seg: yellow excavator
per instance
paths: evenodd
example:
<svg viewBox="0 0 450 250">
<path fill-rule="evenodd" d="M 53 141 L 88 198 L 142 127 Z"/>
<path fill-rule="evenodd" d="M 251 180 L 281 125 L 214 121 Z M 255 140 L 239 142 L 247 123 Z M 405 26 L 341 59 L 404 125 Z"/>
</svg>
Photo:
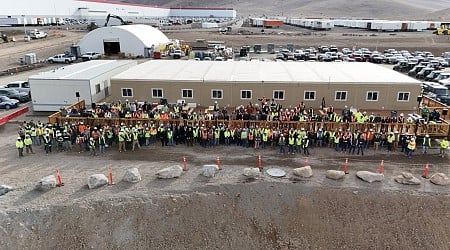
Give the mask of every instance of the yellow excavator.
<svg viewBox="0 0 450 250">
<path fill-rule="evenodd" d="M 438 28 L 437 29 L 434 33 L 437 35 L 450 35 L 450 23 L 441 23 L 441 26 Z"/>
</svg>

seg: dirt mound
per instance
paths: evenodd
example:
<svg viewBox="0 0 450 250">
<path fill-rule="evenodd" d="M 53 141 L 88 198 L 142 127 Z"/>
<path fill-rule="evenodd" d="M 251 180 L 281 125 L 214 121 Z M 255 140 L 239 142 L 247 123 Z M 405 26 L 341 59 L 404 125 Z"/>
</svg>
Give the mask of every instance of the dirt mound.
<svg viewBox="0 0 450 250">
<path fill-rule="evenodd" d="M 57 248 L 70 249 L 90 248 L 101 249 L 146 249 L 150 246 L 155 249 L 339 249 L 347 248 L 356 249 L 448 249 L 450 240 L 448 229 L 450 225 L 450 216 L 448 209 L 450 201 L 448 196 L 418 196 L 406 194 L 328 189 L 306 187 L 300 184 L 254 182 L 243 184 L 214 186 L 206 186 L 190 193 L 174 193 L 165 197 L 133 197 L 118 199 L 92 201 L 62 206 L 55 206 L 0 215 L 0 243 L 5 248 L 28 249 L 53 249 Z"/>
</svg>

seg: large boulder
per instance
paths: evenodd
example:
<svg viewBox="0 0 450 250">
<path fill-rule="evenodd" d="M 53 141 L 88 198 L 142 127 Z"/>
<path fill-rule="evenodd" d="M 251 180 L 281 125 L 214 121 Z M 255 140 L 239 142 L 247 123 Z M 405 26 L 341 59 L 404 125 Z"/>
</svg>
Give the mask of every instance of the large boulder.
<svg viewBox="0 0 450 250">
<path fill-rule="evenodd" d="M 380 182 L 384 179 L 384 175 L 382 174 L 366 171 L 358 171 L 357 173 L 356 171 L 356 176 L 361 179 L 365 181 L 370 183 L 375 182 Z"/>
<path fill-rule="evenodd" d="M 204 165 L 202 169 L 201 175 L 202 175 L 209 178 L 215 177 L 216 174 L 219 170 L 218 165 L 216 165 L 212 164 L 214 165 Z"/>
<path fill-rule="evenodd" d="M 39 191 L 46 191 L 55 188 L 57 185 L 57 180 L 55 176 L 56 175 L 50 175 L 45 177 L 44 177 L 36 184 L 35 189 Z"/>
<path fill-rule="evenodd" d="M 182 167 L 178 165 L 174 165 L 160 170 L 156 173 L 157 178 L 164 179 L 178 178 L 179 177 L 182 175 L 183 171 Z"/>
<path fill-rule="evenodd" d="M 312 170 L 310 166 L 306 166 L 302 167 L 293 169 L 293 174 L 300 177 L 306 178 L 310 178 L 313 174 Z"/>
<path fill-rule="evenodd" d="M 100 187 L 105 185 L 108 184 L 108 178 L 103 174 L 93 174 L 95 175 L 91 175 L 88 179 L 88 185 L 89 189 L 92 189 Z"/>
<path fill-rule="evenodd" d="M 421 183 L 421 182 L 418 178 L 414 177 L 411 173 L 406 172 L 402 172 L 401 174 L 394 177 L 394 180 L 399 183 L 401 184 L 410 185 L 420 185 Z"/>
<path fill-rule="evenodd" d="M 345 176 L 345 172 L 344 171 L 334 170 L 327 170 L 326 174 L 326 178 L 333 179 L 333 180 L 337 180 L 341 179 Z"/>
<path fill-rule="evenodd" d="M 138 168 L 129 168 L 125 173 L 123 177 L 123 181 L 132 183 L 136 183 L 142 180 L 141 176 L 139 172 Z"/>
<path fill-rule="evenodd" d="M 258 168 L 244 168 L 244 172 L 243 175 L 248 178 L 251 179 L 252 179 L 256 178 L 260 176 L 260 169 Z"/>
<path fill-rule="evenodd" d="M 449 185 L 450 185 L 450 181 L 449 177 L 448 177 L 443 173 L 436 173 L 431 176 L 430 180 L 433 184 L 446 186 Z"/>
<path fill-rule="evenodd" d="M 0 196 L 1 196 L 13 190 L 14 189 L 10 186 L 4 185 L 0 185 Z"/>
</svg>

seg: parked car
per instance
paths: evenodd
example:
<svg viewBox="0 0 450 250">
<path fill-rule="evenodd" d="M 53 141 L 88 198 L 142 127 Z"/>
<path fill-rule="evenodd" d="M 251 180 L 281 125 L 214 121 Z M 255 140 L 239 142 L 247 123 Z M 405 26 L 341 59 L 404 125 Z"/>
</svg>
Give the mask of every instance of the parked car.
<svg viewBox="0 0 450 250">
<path fill-rule="evenodd" d="M 47 32 L 37 31 L 32 31 L 28 33 L 28 36 L 32 39 L 38 39 L 45 38 L 49 35 L 48 34 Z"/>
<path fill-rule="evenodd" d="M 13 81 L 15 82 L 11 82 L 3 87 L 7 88 L 14 89 L 20 92 L 24 92 L 28 94 L 31 98 L 31 94 L 30 87 L 28 81 Z"/>
<path fill-rule="evenodd" d="M 75 61 L 76 61 L 76 57 L 74 55 L 70 54 L 59 54 L 48 58 L 47 61 L 50 63 L 71 63 Z"/>
<path fill-rule="evenodd" d="M 4 109 L 17 108 L 19 104 L 19 101 L 15 99 L 10 99 L 9 97 L 5 96 L 0 96 L 0 109 Z"/>
<path fill-rule="evenodd" d="M 25 102 L 30 101 L 31 98 L 30 98 L 28 94 L 24 92 L 20 92 L 14 89 L 6 88 L 0 88 L 0 95 L 2 96 L 6 96 L 12 99 L 15 99 L 21 102 Z"/>
<path fill-rule="evenodd" d="M 176 59 L 180 59 L 183 55 L 183 53 L 181 49 L 176 49 L 173 53 L 173 58 Z"/>
<path fill-rule="evenodd" d="M 84 54 L 81 57 L 81 58 L 83 61 L 87 61 L 92 60 L 99 59 L 101 58 L 101 54 L 96 52 L 88 52 Z"/>
</svg>

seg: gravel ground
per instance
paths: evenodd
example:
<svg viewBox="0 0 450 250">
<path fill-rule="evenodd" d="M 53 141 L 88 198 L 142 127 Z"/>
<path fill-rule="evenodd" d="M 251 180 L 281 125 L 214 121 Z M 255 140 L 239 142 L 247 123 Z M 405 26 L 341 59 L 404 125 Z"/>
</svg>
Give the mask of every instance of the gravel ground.
<svg viewBox="0 0 450 250">
<path fill-rule="evenodd" d="M 448 158 L 437 158 L 438 148 L 433 148 L 429 155 L 415 155 L 411 160 L 399 153 L 367 151 L 364 157 L 338 154 L 327 148 L 312 149 L 309 160 L 314 172 L 313 178 L 293 181 L 289 178 L 293 168 L 303 166 L 304 158 L 299 155 L 279 155 L 276 149 L 258 151 L 233 146 L 204 149 L 198 146 L 191 148 L 180 146 L 162 148 L 158 144 L 132 152 L 118 153 L 116 148 L 108 149 L 106 154 L 96 157 L 89 157 L 88 153 L 69 152 L 55 153 L 46 156 L 42 148 L 35 148 L 36 153 L 19 159 L 14 145 L 18 123 L 8 123 L 0 128 L 0 184 L 12 185 L 15 190 L 0 197 L 0 243 L 3 249 L 149 249 L 200 249 L 450 249 L 449 188 L 434 185 L 423 178 L 420 186 L 405 186 L 394 182 L 393 177 L 403 171 L 409 171 L 419 178 L 426 163 L 430 163 L 430 171 L 450 174 Z M 252 42 L 284 44 L 295 42 L 306 48 L 315 39 L 315 44 L 334 44 L 347 47 L 356 46 L 372 48 L 375 42 L 372 37 L 364 36 L 341 40 L 343 34 L 302 36 L 280 35 L 220 35 L 214 32 L 170 32 L 167 36 L 190 41 L 200 37 L 209 40 L 225 40 L 233 47 Z M 64 36 L 29 43 L 3 44 L 0 51 L 1 68 L 8 67 L 22 54 L 36 51 L 32 46 L 38 46 L 42 58 L 62 51 L 83 36 L 77 32 L 67 31 Z M 386 33 L 376 33 L 382 47 L 417 48 L 434 52 L 449 47 L 441 43 L 441 39 L 427 33 L 390 35 Z M 272 178 L 265 174 L 253 181 L 244 180 L 243 167 L 256 167 L 259 152 L 265 169 L 275 166 L 289 172 L 285 178 Z M 187 158 L 188 170 L 180 178 L 172 180 L 157 180 L 154 174 L 163 167 L 182 163 L 182 156 Z M 54 173 L 60 169 L 65 186 L 45 192 L 34 191 L 34 185 L 43 177 Z M 86 185 L 88 176 L 97 173 L 108 174 L 108 167 L 112 167 L 116 185 L 89 190 Z M 357 179 L 354 173 L 358 170 L 377 171 L 380 160 L 384 160 L 385 178 L 384 182 L 368 184 Z M 345 157 L 349 158 L 351 172 L 341 181 L 334 181 L 324 178 L 327 169 L 342 169 Z M 220 157 L 223 168 L 212 180 L 200 176 L 202 164 L 215 164 L 216 155 Z M 144 180 L 136 184 L 128 184 L 120 181 L 127 168 L 138 167 Z M 45 121 L 45 117 L 38 118 L 22 116 L 18 120 L 32 119 Z M 0 80 L 24 77 L 25 73 Z"/>
<path fill-rule="evenodd" d="M 13 145 L 18 124 L 10 123 L 1 128 L 0 169 L 1 183 L 12 186 L 16 189 L 0 198 L 0 243 L 8 248 L 40 249 L 57 248 L 77 249 L 82 248 L 117 249 L 127 248 L 146 249 L 150 245 L 160 249 L 340 249 L 344 248 L 389 249 L 403 248 L 412 249 L 448 249 L 450 242 L 448 231 L 450 221 L 448 187 L 435 186 L 423 178 L 420 186 L 405 186 L 394 182 L 393 176 L 407 170 L 419 178 L 426 162 L 431 162 L 430 173 L 441 172 L 449 174 L 449 160 L 437 157 L 438 149 L 432 149 L 429 155 L 417 155 L 410 159 L 399 153 L 375 152 L 369 149 L 364 157 L 338 154 L 328 148 L 314 148 L 309 160 L 314 172 L 312 179 L 290 180 L 292 168 L 303 166 L 304 158 L 299 155 L 279 155 L 276 149 L 256 150 L 233 146 L 204 149 L 198 146 L 189 149 L 183 145 L 162 148 L 157 144 L 132 152 L 118 153 L 116 147 L 108 149 L 106 154 L 91 158 L 88 153 L 68 152 L 45 154 L 42 147 L 34 148 L 36 153 L 19 159 Z M 263 168 L 278 167 L 289 173 L 285 178 L 273 178 L 265 174 L 253 181 L 244 180 L 243 167 L 256 167 L 258 153 L 262 153 Z M 46 192 L 34 191 L 34 186 L 40 178 L 55 173 L 56 168 L 60 169 L 65 186 Z M 180 178 L 172 180 L 157 180 L 154 174 L 161 168 L 172 165 L 181 165 L 182 156 L 186 156 L 188 169 Z M 87 177 L 96 173 L 108 174 L 108 167 L 112 167 L 116 185 L 93 190 L 87 188 Z M 377 171 L 381 159 L 385 160 L 385 180 L 380 183 L 364 183 L 353 174 L 358 170 Z M 351 172 L 341 182 L 324 178 L 327 169 L 342 169 L 345 156 L 349 158 Z M 202 165 L 215 163 L 216 156 L 220 156 L 222 169 L 215 178 L 209 179 L 200 175 Z M 139 167 L 143 180 L 136 184 L 120 182 L 125 170 L 132 167 Z"/>
</svg>

